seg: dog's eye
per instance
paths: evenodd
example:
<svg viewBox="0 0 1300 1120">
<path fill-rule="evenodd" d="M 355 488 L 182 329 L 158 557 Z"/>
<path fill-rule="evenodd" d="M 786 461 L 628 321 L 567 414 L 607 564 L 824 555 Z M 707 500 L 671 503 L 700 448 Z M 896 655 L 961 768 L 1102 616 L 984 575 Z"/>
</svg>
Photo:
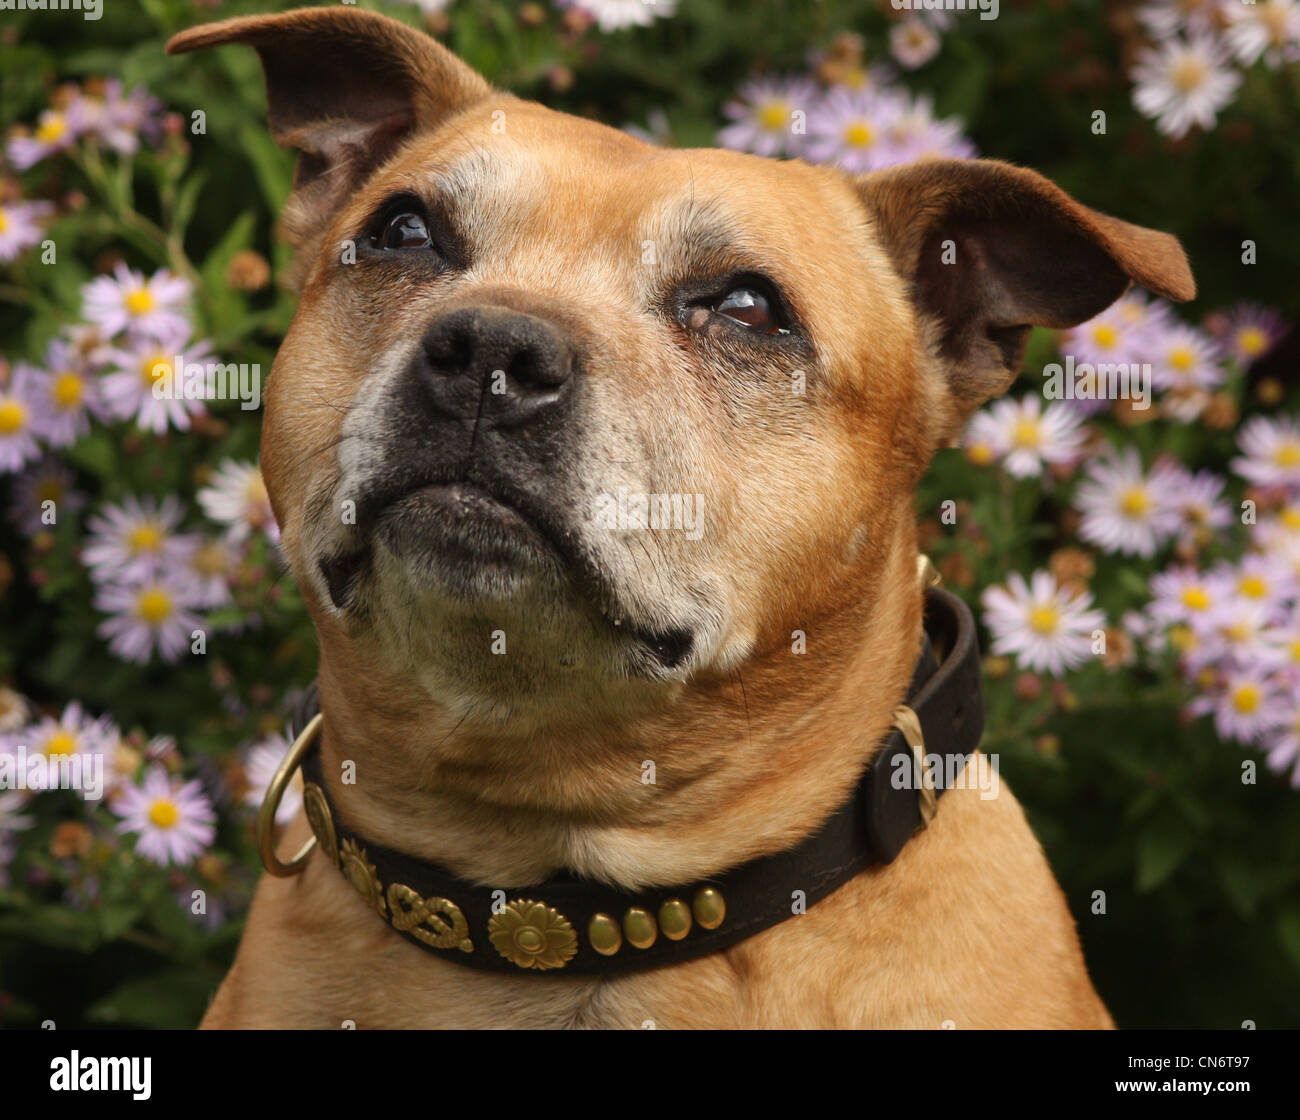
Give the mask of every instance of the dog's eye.
<svg viewBox="0 0 1300 1120">
<path fill-rule="evenodd" d="M 433 242 L 425 219 L 420 215 L 411 211 L 403 211 L 392 216 L 387 222 L 379 238 L 379 247 L 386 250 L 433 248 Z"/>
<path fill-rule="evenodd" d="M 713 305 L 713 310 L 751 328 L 767 334 L 777 334 L 780 328 L 775 312 L 768 298 L 762 293 L 751 287 L 738 287 L 729 291 Z"/>
</svg>

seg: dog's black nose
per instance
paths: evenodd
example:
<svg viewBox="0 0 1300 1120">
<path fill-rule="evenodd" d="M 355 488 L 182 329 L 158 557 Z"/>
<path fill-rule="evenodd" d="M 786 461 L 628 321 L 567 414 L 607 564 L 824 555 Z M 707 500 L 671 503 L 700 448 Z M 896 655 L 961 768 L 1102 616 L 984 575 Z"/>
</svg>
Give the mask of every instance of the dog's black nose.
<svg viewBox="0 0 1300 1120">
<path fill-rule="evenodd" d="M 440 317 L 430 326 L 423 341 L 424 369 L 437 408 L 448 415 L 501 426 L 526 423 L 560 403 L 566 395 L 574 366 L 573 351 L 559 327 L 543 319 L 502 307 L 490 306 L 455 310 Z"/>
</svg>

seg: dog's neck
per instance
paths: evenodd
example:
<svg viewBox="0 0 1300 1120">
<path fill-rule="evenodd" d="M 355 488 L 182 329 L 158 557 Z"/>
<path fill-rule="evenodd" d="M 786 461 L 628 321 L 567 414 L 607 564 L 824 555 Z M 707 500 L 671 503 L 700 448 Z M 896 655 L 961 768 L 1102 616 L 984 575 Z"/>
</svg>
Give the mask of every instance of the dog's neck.
<svg viewBox="0 0 1300 1120">
<path fill-rule="evenodd" d="M 887 732 L 894 708 L 905 696 L 921 639 L 922 594 L 915 577 L 915 553 L 899 548 L 870 597 L 809 623 L 807 653 L 792 655 L 788 648 L 749 661 L 728 677 L 684 686 L 661 713 L 612 728 L 575 726 L 549 735 L 476 727 L 416 698 L 408 680 L 387 679 L 324 646 L 319 673 L 320 703 L 326 719 L 322 747 L 325 780 L 343 818 L 360 835 L 483 884 L 518 885 L 540 882 L 562 870 L 632 888 L 699 879 L 766 853 L 786 849 L 813 830 L 841 804 Z"/>
</svg>

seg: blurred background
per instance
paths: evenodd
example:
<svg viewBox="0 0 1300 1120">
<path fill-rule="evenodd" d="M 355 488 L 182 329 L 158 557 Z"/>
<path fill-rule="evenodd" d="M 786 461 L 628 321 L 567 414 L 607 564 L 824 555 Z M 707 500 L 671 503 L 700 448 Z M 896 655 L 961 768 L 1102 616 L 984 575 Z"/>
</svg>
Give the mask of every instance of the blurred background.
<svg viewBox="0 0 1300 1120">
<path fill-rule="evenodd" d="M 977 415 L 963 446 L 940 453 L 917 499 L 923 545 L 984 622 L 989 751 L 1024 805 L 1074 911 L 1095 984 L 1121 1027 L 1300 1027 L 1300 425 L 1296 425 L 1300 246 L 1300 6 L 1287 0 L 1023 0 L 975 11 L 897 11 L 889 1 L 559 0 L 363 4 L 429 30 L 499 86 L 671 146 L 722 146 L 866 171 L 933 155 L 999 157 L 1040 170 L 1088 206 L 1178 235 L 1189 252 L 1201 294 L 1178 308 L 1138 293 L 1069 335 L 1037 330 L 1013 394 Z M 313 631 L 277 554 L 278 535 L 256 467 L 260 415 L 233 402 L 157 402 L 150 392 L 158 363 L 177 353 L 269 367 L 294 305 L 278 283 L 289 258 L 275 228 L 294 160 L 269 140 L 259 63 L 247 48 L 166 58 L 167 37 L 200 22 L 277 7 L 211 0 L 110 0 L 99 12 L 6 12 L 0 34 L 0 752 L 105 759 L 108 789 L 97 802 L 65 790 L 0 790 L 0 1024 L 10 1025 L 193 1027 L 232 958 L 258 869 L 251 821 L 286 743 L 287 717 L 315 668 Z M 1146 362 L 1154 373 L 1155 403 L 1044 401 L 1042 367 L 1065 358 Z"/>
</svg>

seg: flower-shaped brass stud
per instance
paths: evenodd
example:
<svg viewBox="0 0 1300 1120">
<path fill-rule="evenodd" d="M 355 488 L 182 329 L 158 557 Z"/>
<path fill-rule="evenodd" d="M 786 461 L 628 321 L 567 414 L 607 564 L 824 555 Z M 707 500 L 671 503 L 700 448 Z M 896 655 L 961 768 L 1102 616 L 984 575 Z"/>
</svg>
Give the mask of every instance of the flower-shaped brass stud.
<svg viewBox="0 0 1300 1120">
<path fill-rule="evenodd" d="M 339 854 L 337 841 L 329 808 L 323 792 L 319 786 L 311 782 L 304 784 L 303 801 L 306 816 L 322 852 L 332 865 L 338 866 Z"/>
<path fill-rule="evenodd" d="M 568 920 L 556 910 L 539 901 L 519 899 L 509 903 L 501 912 L 493 914 L 488 924 L 489 938 L 499 954 L 522 968 L 544 970 L 563 967 L 577 952 L 577 935 Z"/>
<path fill-rule="evenodd" d="M 376 868 L 368 860 L 367 853 L 351 838 L 344 838 L 340 857 L 341 866 L 345 876 L 352 886 L 381 917 L 387 917 L 386 906 Z"/>
</svg>

